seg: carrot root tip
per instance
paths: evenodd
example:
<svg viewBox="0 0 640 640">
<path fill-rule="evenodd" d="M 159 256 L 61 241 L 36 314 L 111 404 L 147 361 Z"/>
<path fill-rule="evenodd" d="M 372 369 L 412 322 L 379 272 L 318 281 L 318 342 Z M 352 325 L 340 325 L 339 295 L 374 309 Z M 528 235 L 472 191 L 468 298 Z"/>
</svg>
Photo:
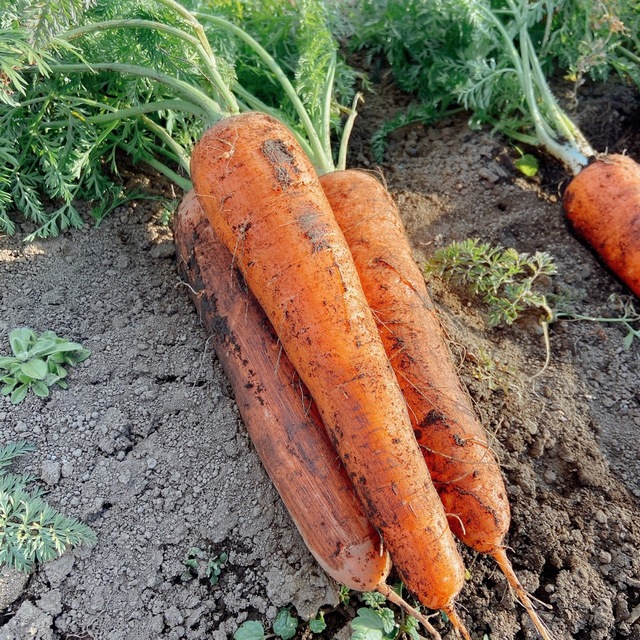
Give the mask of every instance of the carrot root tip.
<svg viewBox="0 0 640 640">
<path fill-rule="evenodd" d="M 498 564 L 508 583 L 515 593 L 517 599 L 526 610 L 531 620 L 541 637 L 545 640 L 554 640 L 553 636 L 540 617 L 533 606 L 532 599 L 519 581 L 507 556 L 505 548 L 500 548 L 490 554 Z"/>
</svg>

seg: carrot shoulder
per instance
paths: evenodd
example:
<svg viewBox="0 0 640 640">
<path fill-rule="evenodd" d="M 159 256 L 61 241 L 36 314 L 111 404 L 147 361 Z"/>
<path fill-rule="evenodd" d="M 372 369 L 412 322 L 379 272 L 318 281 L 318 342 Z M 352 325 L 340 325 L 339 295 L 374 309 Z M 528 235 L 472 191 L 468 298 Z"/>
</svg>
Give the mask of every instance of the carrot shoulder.
<svg viewBox="0 0 640 640">
<path fill-rule="evenodd" d="M 464 568 L 421 453 L 413 435 L 407 409 L 363 293 L 351 255 L 310 162 L 288 130 L 275 119 L 256 113 L 248 113 L 221 122 L 207 131 L 193 150 L 191 174 L 196 192 L 212 224 L 270 320 L 288 356 L 316 402 L 325 425 L 371 521 L 379 531 L 405 584 L 428 608 L 448 610 L 464 582 Z"/>
<path fill-rule="evenodd" d="M 450 527 L 463 542 L 478 552 L 490 554 L 495 558 L 545 638 L 549 637 L 536 615 L 526 594 L 517 581 L 505 552 L 504 539 L 510 526 L 510 510 L 506 490 L 498 462 L 490 447 L 484 428 L 475 415 L 470 399 L 460 381 L 422 274 L 413 257 L 412 250 L 396 206 L 387 190 L 373 175 L 356 169 L 324 174 L 320 181 L 350 247 L 367 300 L 373 311 L 386 351 L 406 400 L 416 436 L 449 519 Z"/>
<path fill-rule="evenodd" d="M 390 568 L 390 560 L 376 531 L 367 518 L 350 481 L 330 442 L 315 406 L 287 358 L 282 353 L 272 327 L 237 271 L 231 267 L 231 255 L 216 237 L 194 193 L 190 191 L 184 197 L 174 219 L 174 238 L 179 272 L 189 287 L 201 321 L 210 337 L 217 356 L 232 386 L 239 410 L 251 439 L 262 462 L 307 546 L 320 565 L 334 580 L 354 590 L 372 591 L 385 582 Z"/>
<path fill-rule="evenodd" d="M 596 161 L 580 171 L 572 180 L 564 193 L 563 202 L 567 217 L 577 234 L 584 238 L 602 258 L 608 266 L 636 295 L 640 297 L 640 165 L 627 155 L 611 154 Z"/>
</svg>

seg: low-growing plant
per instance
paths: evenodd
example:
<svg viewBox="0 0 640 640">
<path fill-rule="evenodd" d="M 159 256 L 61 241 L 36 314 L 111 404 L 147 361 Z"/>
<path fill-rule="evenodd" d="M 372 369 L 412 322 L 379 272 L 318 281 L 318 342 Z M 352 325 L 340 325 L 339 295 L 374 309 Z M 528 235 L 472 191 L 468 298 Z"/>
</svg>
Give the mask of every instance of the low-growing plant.
<svg viewBox="0 0 640 640">
<path fill-rule="evenodd" d="M 261 623 L 257 621 L 246 621 L 237 629 L 233 636 L 234 640 L 265 640 L 269 638 L 279 638 L 282 640 L 290 640 L 295 636 L 299 623 L 297 617 L 293 616 L 288 609 L 281 609 L 278 613 L 272 627 L 272 633 L 267 633 Z"/>
<path fill-rule="evenodd" d="M 401 640 L 405 638 L 416 640 L 420 639 L 418 621 L 411 616 L 407 616 L 402 611 L 398 618 L 394 611 L 386 606 L 386 600 L 383 595 L 376 592 L 362 593 L 362 600 L 368 606 L 359 608 L 356 616 L 351 622 L 352 633 L 351 640 Z"/>
<path fill-rule="evenodd" d="M 15 458 L 34 450 L 34 446 L 25 441 L 10 443 L 0 448 L 0 566 L 6 565 L 22 572 L 30 572 L 35 564 L 50 561 L 63 554 L 69 547 L 84 544 L 91 546 L 97 542 L 95 534 L 88 526 L 76 519 L 65 516 L 44 501 L 41 492 L 38 488 L 28 489 L 28 485 L 36 479 L 32 476 L 7 473 L 6 469 Z"/>
<path fill-rule="evenodd" d="M 536 376 L 541 374 L 547 367 L 550 356 L 548 325 L 558 320 L 585 321 L 619 324 L 627 331 L 622 347 L 629 349 L 636 338 L 640 340 L 640 313 L 636 308 L 633 298 L 613 294 L 609 299 L 609 306 L 614 312 L 614 316 L 591 316 L 577 312 L 565 301 L 546 293 L 538 287 L 543 278 L 556 274 L 557 270 L 552 257 L 543 251 L 532 254 L 520 253 L 513 249 L 484 243 L 477 239 L 468 239 L 460 242 L 454 242 L 435 252 L 425 266 L 426 274 L 434 274 L 480 298 L 488 309 L 488 322 L 492 327 L 503 323 L 509 325 L 527 313 L 536 313 L 543 330 L 547 355 L 544 367 Z M 489 379 L 492 386 L 496 367 L 486 355 L 481 353 L 476 358 L 477 379 Z"/>
<path fill-rule="evenodd" d="M 228 561 L 228 554 L 223 552 L 216 556 L 211 556 L 210 551 L 205 551 L 197 547 L 193 547 L 189 550 L 187 558 L 183 561 L 188 570 L 183 574 L 183 578 L 187 580 L 197 577 L 206 577 L 212 586 L 218 584 L 219 578 Z"/>
<path fill-rule="evenodd" d="M 378 592 L 357 593 L 358 599 L 366 606 L 358 607 L 356 617 L 351 620 L 351 640 L 420 640 L 419 624 L 416 618 L 405 614 L 401 609 L 398 613 L 387 606 L 387 600 L 384 595 Z M 295 636 L 300 627 L 300 621 L 287 609 L 281 609 L 273 624 L 271 632 L 267 632 L 261 622 L 255 621 L 246 621 L 236 631 L 233 636 L 234 640 L 267 640 L 271 638 L 279 638 L 283 640 L 289 640 Z M 319 610 L 315 617 L 307 621 L 305 633 L 317 634 L 326 630 L 325 611 Z M 339 595 L 340 607 L 348 607 L 354 592 L 341 584 Z M 393 589 L 401 596 L 402 584 Z"/>
<path fill-rule="evenodd" d="M 506 248 L 485 243 L 473 238 L 450 244 L 436 251 L 426 266 L 426 272 L 440 277 L 466 289 L 472 294 L 481 298 L 488 308 L 488 322 L 492 327 L 503 323 L 510 325 L 527 312 L 533 311 L 539 314 L 542 322 L 550 322 L 554 317 L 546 297 L 536 286 L 543 276 L 549 276 L 558 272 L 551 256 L 544 252 L 537 252 L 533 254 L 521 253 L 512 248 Z"/>
<path fill-rule="evenodd" d="M 17 328 L 10 332 L 9 341 L 13 356 L 0 357 L 0 381 L 2 385 L 0 395 L 9 396 L 13 404 L 20 404 L 31 390 L 40 398 L 48 397 L 52 386 L 57 385 L 65 390 L 68 386 L 65 379 L 68 373 L 64 365 L 74 365 L 88 358 L 91 352 L 80 345 L 57 336 L 53 331 L 46 331 L 39 335 L 28 328 Z"/>
</svg>

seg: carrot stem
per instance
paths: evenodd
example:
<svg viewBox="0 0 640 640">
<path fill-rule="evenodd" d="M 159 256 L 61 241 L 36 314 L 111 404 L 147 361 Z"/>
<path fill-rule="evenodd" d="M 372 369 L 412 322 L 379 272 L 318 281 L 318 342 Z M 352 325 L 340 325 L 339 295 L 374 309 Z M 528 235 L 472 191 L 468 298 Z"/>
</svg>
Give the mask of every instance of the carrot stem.
<svg viewBox="0 0 640 640">
<path fill-rule="evenodd" d="M 408 603 L 390 587 L 386 583 L 378 586 L 377 591 L 386 597 L 388 600 L 402 609 L 408 614 L 412 616 L 418 620 L 429 634 L 436 640 L 442 640 L 439 633 L 431 624 L 426 616 L 413 607 Z"/>
<path fill-rule="evenodd" d="M 273 74 L 290 100 L 308 137 L 312 150 L 311 158 L 314 164 L 322 173 L 329 172 L 334 170 L 330 145 L 326 147 L 327 141 L 322 139 L 322 135 L 313 123 L 309 114 L 289 79 L 270 53 L 251 36 L 243 30 L 232 23 L 220 17 L 201 12 L 194 12 L 196 18 L 209 22 L 225 29 L 239 38 L 253 49 Z"/>
<path fill-rule="evenodd" d="M 530 598 L 526 591 L 519 581 L 507 556 L 505 548 L 501 547 L 490 554 L 495 559 L 508 582 L 515 592 L 518 600 L 523 606 L 527 612 L 540 635 L 545 640 L 554 640 L 550 632 L 546 627 L 535 610 Z"/>
<path fill-rule="evenodd" d="M 60 64 L 50 65 L 50 71 L 58 73 L 95 73 L 99 71 L 109 71 L 147 78 L 173 88 L 201 108 L 208 114 L 208 120 L 205 124 L 210 125 L 230 115 L 222 110 L 218 104 L 199 89 L 188 83 L 155 70 L 137 65 L 113 62 L 104 62 L 102 63 L 82 63 Z"/>
</svg>

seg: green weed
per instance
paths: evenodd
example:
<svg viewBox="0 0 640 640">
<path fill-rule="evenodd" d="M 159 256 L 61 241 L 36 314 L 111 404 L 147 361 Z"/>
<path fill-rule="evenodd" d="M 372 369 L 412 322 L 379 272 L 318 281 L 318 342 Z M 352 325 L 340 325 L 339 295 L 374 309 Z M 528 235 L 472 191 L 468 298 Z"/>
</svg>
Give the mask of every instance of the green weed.
<svg viewBox="0 0 640 640">
<path fill-rule="evenodd" d="M 13 404 L 20 404 L 31 390 L 40 398 L 48 397 L 52 386 L 57 385 L 65 390 L 68 386 L 66 381 L 67 371 L 64 365 L 74 365 L 88 358 L 91 352 L 78 344 L 59 337 L 53 331 L 46 331 L 39 336 L 29 328 L 17 328 L 10 333 L 9 340 L 13 356 L 0 357 L 0 382 L 3 386 L 0 390 L 0 395 L 9 396 Z"/>
</svg>

